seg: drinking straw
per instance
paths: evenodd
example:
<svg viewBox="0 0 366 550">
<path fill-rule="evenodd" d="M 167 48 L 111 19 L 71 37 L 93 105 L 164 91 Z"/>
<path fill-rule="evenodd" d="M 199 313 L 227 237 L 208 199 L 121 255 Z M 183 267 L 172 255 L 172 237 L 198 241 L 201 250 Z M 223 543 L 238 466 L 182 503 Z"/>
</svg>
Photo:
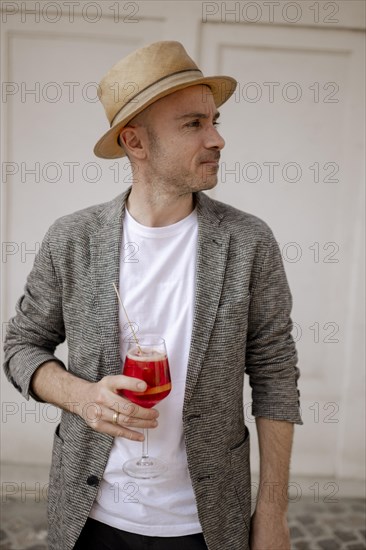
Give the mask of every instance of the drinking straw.
<svg viewBox="0 0 366 550">
<path fill-rule="evenodd" d="M 130 327 L 131 327 L 132 333 L 134 338 L 139 352 L 142 354 L 142 350 L 139 344 L 136 334 L 134 330 L 133 325 L 130 321 L 126 310 L 124 305 L 121 299 L 117 288 L 114 282 L 113 281 L 113 286 L 119 301 L 119 302 L 123 309 L 127 319 Z"/>
</svg>

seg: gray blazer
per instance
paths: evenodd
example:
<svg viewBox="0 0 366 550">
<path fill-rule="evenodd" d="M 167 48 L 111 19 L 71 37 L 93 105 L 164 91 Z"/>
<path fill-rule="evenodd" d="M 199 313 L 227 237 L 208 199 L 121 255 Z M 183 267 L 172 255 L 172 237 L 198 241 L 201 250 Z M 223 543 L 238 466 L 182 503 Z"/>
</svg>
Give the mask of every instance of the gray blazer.
<svg viewBox="0 0 366 550">
<path fill-rule="evenodd" d="M 249 457 L 249 433 L 245 425 L 243 410 L 243 383 L 245 370 L 252 387 L 252 414 L 301 424 L 297 385 L 296 349 L 290 333 L 292 326 L 290 318 L 291 298 L 278 246 L 269 227 L 260 219 L 214 200 L 200 192 L 195 194 L 199 228 L 197 260 L 196 300 L 183 410 L 184 432 L 189 471 L 196 499 L 200 523 L 209 550 L 244 550 L 248 548 L 251 501 Z M 94 206 L 57 220 L 47 233 L 28 279 L 24 294 L 17 303 L 17 314 L 9 323 L 5 351 L 5 371 L 9 380 L 29 400 L 31 376 L 44 361 L 53 360 L 56 346 L 66 339 L 68 343 L 68 369 L 78 376 L 94 382 L 107 375 L 120 373 L 119 351 L 118 304 L 111 282 L 118 284 L 121 234 L 127 192 L 105 204 Z M 63 411 L 61 422 L 55 432 L 48 502 L 50 550 L 72 550 L 87 518 L 98 489 L 112 445 L 113 437 L 93 431 L 79 416 Z"/>
</svg>

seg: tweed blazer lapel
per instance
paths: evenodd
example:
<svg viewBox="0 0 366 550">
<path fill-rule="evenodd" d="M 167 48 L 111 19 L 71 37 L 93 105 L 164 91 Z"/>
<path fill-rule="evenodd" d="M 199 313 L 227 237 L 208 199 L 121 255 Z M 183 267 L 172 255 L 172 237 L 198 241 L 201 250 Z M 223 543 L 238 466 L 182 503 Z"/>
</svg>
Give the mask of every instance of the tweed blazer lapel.
<svg viewBox="0 0 366 550">
<path fill-rule="evenodd" d="M 125 202 L 130 191 L 130 187 L 127 191 L 109 203 L 101 210 L 99 218 L 101 228 L 93 234 L 90 245 L 91 249 L 91 270 L 94 298 L 103 352 L 104 361 L 100 371 L 102 376 L 121 373 L 119 334 L 119 307 L 118 300 L 113 287 L 113 283 L 119 288 L 120 256 L 120 249 L 122 237 L 123 218 L 125 211 Z"/>
<path fill-rule="evenodd" d="M 224 279 L 226 263 L 229 247 L 230 235 L 222 230 L 219 226 L 222 216 L 208 196 L 200 192 L 195 195 L 199 228 L 198 232 L 196 278 L 196 291 L 194 317 L 187 373 L 183 413 L 185 414 L 201 369 L 207 347 L 214 324 L 219 303 Z"/>
</svg>

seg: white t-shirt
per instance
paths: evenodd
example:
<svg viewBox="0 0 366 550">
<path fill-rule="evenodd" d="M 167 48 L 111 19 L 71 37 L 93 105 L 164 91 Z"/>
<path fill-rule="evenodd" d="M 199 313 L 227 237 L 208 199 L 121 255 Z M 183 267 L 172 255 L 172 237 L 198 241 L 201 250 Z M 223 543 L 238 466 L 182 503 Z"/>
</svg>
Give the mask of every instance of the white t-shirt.
<svg viewBox="0 0 366 550">
<path fill-rule="evenodd" d="M 130 458 L 141 456 L 142 443 L 120 438 L 115 438 L 97 498 L 91 510 L 90 517 L 124 531 L 151 536 L 181 536 L 201 532 L 193 490 L 189 474 L 183 434 L 182 413 L 188 358 L 192 331 L 195 296 L 195 275 L 198 227 L 196 210 L 178 223 L 163 227 L 152 227 L 142 226 L 126 211 L 124 220 L 120 272 L 120 295 L 130 320 L 137 331 L 160 334 L 165 340 L 171 372 L 172 389 L 169 395 L 155 407 L 159 410 L 158 428 L 149 429 L 149 454 L 167 462 L 169 470 L 155 479 L 135 479 L 128 476 L 122 470 L 123 463 Z M 122 308 L 120 310 L 121 369 L 124 361 L 131 332 Z"/>
</svg>

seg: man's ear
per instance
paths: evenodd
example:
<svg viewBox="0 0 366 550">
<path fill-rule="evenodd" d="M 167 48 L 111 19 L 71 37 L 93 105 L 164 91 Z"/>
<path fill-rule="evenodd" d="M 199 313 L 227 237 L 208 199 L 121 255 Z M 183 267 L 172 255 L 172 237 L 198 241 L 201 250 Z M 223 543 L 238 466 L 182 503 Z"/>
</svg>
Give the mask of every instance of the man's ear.
<svg viewBox="0 0 366 550">
<path fill-rule="evenodd" d="M 119 136 L 119 140 L 121 145 L 125 150 L 128 156 L 134 157 L 138 159 L 144 159 L 146 156 L 146 140 L 144 140 L 144 133 L 142 127 L 127 126 L 122 129 Z"/>
</svg>

